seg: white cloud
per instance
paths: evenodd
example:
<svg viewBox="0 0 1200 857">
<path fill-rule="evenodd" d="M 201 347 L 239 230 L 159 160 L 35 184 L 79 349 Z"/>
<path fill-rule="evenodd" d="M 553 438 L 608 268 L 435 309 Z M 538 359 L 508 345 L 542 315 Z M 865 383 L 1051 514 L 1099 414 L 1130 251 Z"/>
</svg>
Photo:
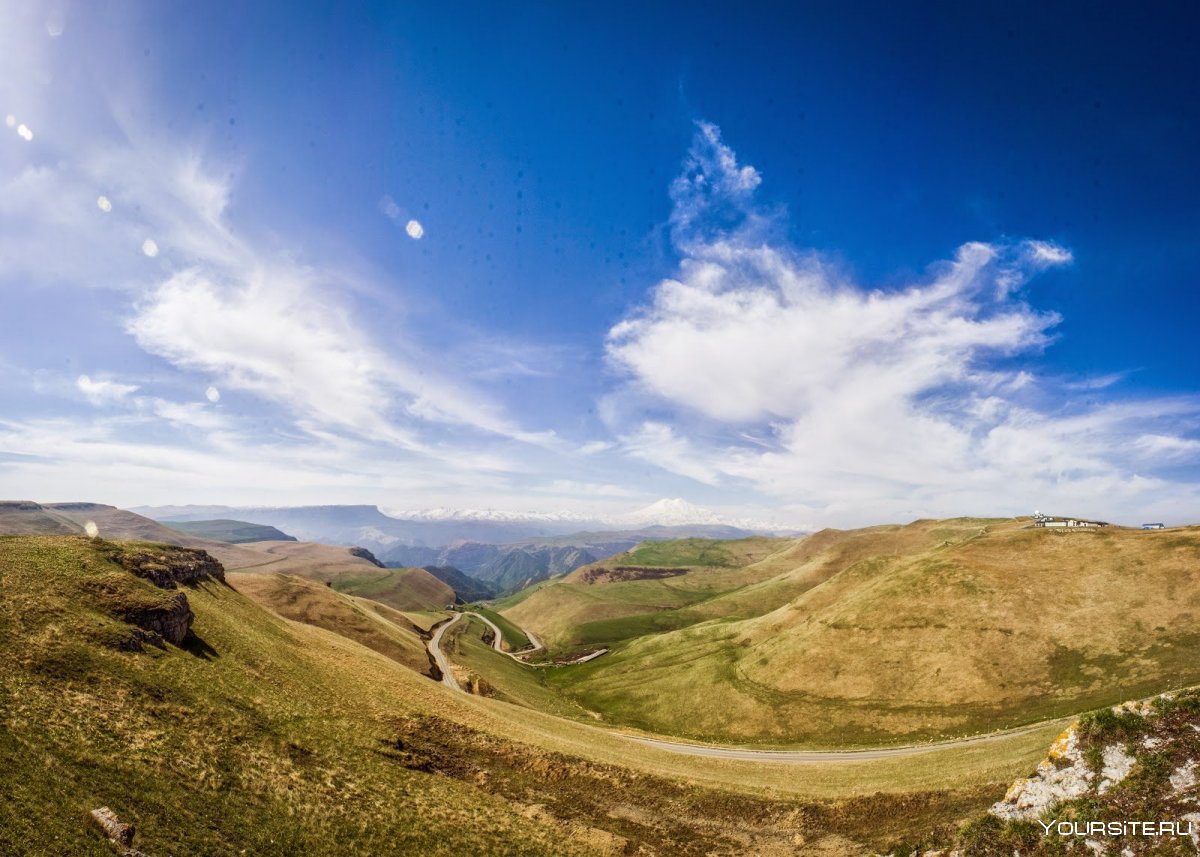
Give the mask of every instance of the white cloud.
<svg viewBox="0 0 1200 857">
<path fill-rule="evenodd" d="M 368 436 L 416 448 L 414 437 L 389 425 L 384 415 L 389 400 L 379 381 L 388 368 L 385 356 L 361 344 L 359 334 L 337 305 L 325 304 L 298 272 L 255 271 L 248 283 L 220 283 L 196 267 L 179 272 L 145 297 L 127 327 L 141 347 L 183 368 L 219 377 L 225 386 L 246 390 L 287 406 L 326 425 L 340 426 Z"/>
<path fill-rule="evenodd" d="M 179 403 L 161 399 L 152 399 L 147 401 L 156 416 L 177 426 L 194 428 L 210 432 L 224 430 L 230 427 L 228 420 L 203 403 L 196 402 L 186 403 Z"/>
<path fill-rule="evenodd" d="M 687 438 L 679 436 L 671 426 L 661 422 L 647 421 L 620 438 L 623 450 L 634 457 L 650 463 L 669 471 L 708 485 L 716 485 L 719 480 L 718 470 L 712 464 L 712 457 L 697 450 Z"/>
<path fill-rule="evenodd" d="M 1070 250 L 1052 242 L 1036 240 L 1028 240 L 1022 245 L 1031 261 L 1045 267 L 1069 264 L 1075 260 Z"/>
<path fill-rule="evenodd" d="M 783 240 L 783 212 L 764 210 L 753 201 L 760 174 L 739 162 L 713 125 L 700 124 L 681 177 L 673 185 L 672 240 L 682 256 L 678 273 L 654 287 L 647 303 L 609 330 L 607 358 L 628 381 L 603 411 L 629 454 L 705 484 L 770 495 L 807 518 L 848 523 L 932 515 L 1021 511 L 1036 506 L 1089 510 L 1098 515 L 1142 508 L 1165 494 L 1195 504 L 1195 488 L 1153 475 L 1169 463 L 1200 463 L 1200 442 L 1188 436 L 1200 425 L 1200 401 L 1193 397 L 1087 406 L 1074 401 L 1065 386 L 1033 372 L 1028 360 L 1050 344 L 1059 316 L 1035 310 L 1012 293 L 1038 271 L 1072 262 L 1070 250 L 1049 242 L 969 243 L 905 288 L 863 289 L 815 253 L 798 251 Z M 635 416 L 648 410 L 662 414 L 649 420 Z"/>
<path fill-rule="evenodd" d="M 611 329 L 608 346 L 609 357 L 652 393 L 727 422 L 801 416 L 830 394 L 856 384 L 887 391 L 889 395 L 914 396 L 935 387 L 970 378 L 976 358 L 1015 352 L 1042 345 L 1058 317 L 1021 306 L 989 307 L 975 299 L 997 253 L 986 245 L 965 245 L 931 282 L 895 293 L 866 292 L 835 283 L 812 262 L 793 260 L 770 248 L 721 249 L 710 258 L 685 260 L 680 279 L 664 281 L 654 290 L 652 306 Z"/>
<path fill-rule="evenodd" d="M 76 387 L 91 404 L 98 406 L 104 406 L 121 400 L 139 389 L 136 385 L 124 384 L 109 380 L 101 379 L 94 380 L 88 375 L 79 375 L 76 381 Z"/>
<path fill-rule="evenodd" d="M 11 33 L 0 34 L 0 49 L 22 75 L 0 81 L 0 95 L 14 107 L 13 122 L 54 129 L 55 159 L 38 160 L 33 151 L 0 179 L 0 281 L 30 292 L 22 297 L 32 302 L 38 288 L 111 290 L 114 295 L 88 299 L 105 310 L 97 325 L 124 315 L 123 332 L 164 365 L 140 367 L 144 372 L 169 373 L 155 380 L 189 388 L 200 375 L 217 386 L 255 394 L 238 402 L 275 430 L 367 439 L 387 445 L 378 452 L 395 455 L 395 446 L 443 464 L 457 459 L 500 470 L 515 470 L 508 441 L 541 446 L 558 443 L 551 432 L 525 430 L 451 361 L 424 354 L 411 331 L 403 329 L 404 292 L 354 260 L 313 258 L 255 221 L 252 211 L 234 226 L 229 209 L 239 167 L 195 142 L 199 137 L 146 125 L 146 118 L 159 114 L 134 94 L 144 91 L 109 63 L 89 66 L 84 55 L 54 53 L 27 36 L 45 22 L 27 9 Z M 400 207 L 387 196 L 379 204 L 386 217 L 400 217 Z M 86 81 L 83 90 L 56 88 L 55 79 Z M 387 316 L 371 302 L 383 294 L 393 303 Z M 63 74 L 62 63 L 70 61 L 73 74 Z M 99 350 L 125 347 L 108 341 Z"/>
</svg>

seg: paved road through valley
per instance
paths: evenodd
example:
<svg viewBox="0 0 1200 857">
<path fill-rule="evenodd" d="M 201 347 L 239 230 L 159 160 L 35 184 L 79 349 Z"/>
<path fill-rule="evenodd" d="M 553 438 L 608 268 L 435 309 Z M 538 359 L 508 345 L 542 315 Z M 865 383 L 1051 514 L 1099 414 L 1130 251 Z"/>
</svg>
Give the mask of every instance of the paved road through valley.
<svg viewBox="0 0 1200 857">
<path fill-rule="evenodd" d="M 440 647 L 441 640 L 445 631 L 461 619 L 464 614 L 457 613 L 448 621 L 436 627 L 429 642 L 429 649 L 442 675 L 442 683 L 453 690 L 464 692 L 454 676 L 448 660 Z"/>
<path fill-rule="evenodd" d="M 500 629 L 493 621 L 478 613 L 467 611 L 464 615 L 470 615 L 479 619 L 491 628 L 494 633 L 494 639 L 492 645 L 495 651 L 507 655 L 515 660 L 520 660 L 516 654 L 524 655 L 531 654 L 544 648 L 541 642 L 535 635 L 521 628 L 530 641 L 531 647 L 522 650 L 518 653 L 506 652 L 502 647 L 503 635 Z"/>
<path fill-rule="evenodd" d="M 1064 729 L 1072 718 L 1062 718 L 1037 723 L 1005 731 L 935 743 L 898 747 L 839 751 L 783 750 L 761 750 L 688 743 L 628 734 L 611 730 L 602 730 L 608 733 L 670 752 L 701 757 L 794 764 L 837 763 L 878 760 L 915 755 L 943 749 L 961 748 L 1025 734 L 1053 724 L 1060 724 Z M 439 647 L 443 632 L 466 615 L 475 616 L 490 626 L 495 635 L 492 648 L 517 660 L 512 654 L 501 650 L 502 636 L 499 628 L 487 618 L 473 612 L 456 614 L 451 620 L 437 627 L 429 643 L 430 650 L 443 675 L 442 682 L 451 689 L 466 693 L 452 674 L 448 660 Z M 542 644 L 534 636 L 524 631 L 540 649 Z"/>
</svg>

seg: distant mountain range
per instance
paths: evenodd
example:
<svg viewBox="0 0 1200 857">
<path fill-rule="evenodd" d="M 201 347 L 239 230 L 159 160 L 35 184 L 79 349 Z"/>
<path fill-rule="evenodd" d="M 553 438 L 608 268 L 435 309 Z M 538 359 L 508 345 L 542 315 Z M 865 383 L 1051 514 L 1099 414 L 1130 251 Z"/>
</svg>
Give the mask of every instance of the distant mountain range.
<svg viewBox="0 0 1200 857">
<path fill-rule="evenodd" d="M 199 521 L 178 521 L 164 522 L 170 528 L 202 538 L 233 544 L 241 544 L 262 541 L 297 541 L 294 537 L 282 532 L 274 527 L 234 520 L 201 520 Z"/>
<path fill-rule="evenodd" d="M 679 499 L 664 499 L 638 510 L 611 516 L 588 515 L 571 512 L 519 512 L 443 508 L 386 513 L 372 505 L 344 505 L 283 507 L 180 506 L 136 507 L 131 510 L 163 522 L 177 522 L 230 519 L 276 527 L 301 539 L 364 545 L 381 550 L 397 544 L 427 547 L 443 547 L 463 540 L 503 545 L 538 538 L 569 535 L 583 531 L 640 531 L 655 527 L 665 527 L 677 531 L 668 537 L 698 536 L 729 537 L 753 534 L 795 535 L 798 531 L 779 523 L 726 517 Z"/>
<path fill-rule="evenodd" d="M 138 508 L 134 511 L 165 523 L 233 519 L 273 527 L 302 540 L 369 547 L 386 565 L 412 567 L 453 567 L 501 592 L 519 588 L 629 549 L 643 541 L 694 537 L 733 539 L 758 534 L 797 534 L 780 525 L 743 519 L 729 519 L 680 499 L 665 499 L 629 513 L 607 517 L 590 516 L 569 512 L 539 512 L 519 513 L 484 510 L 429 509 L 388 514 L 371 505 L 287 507 L 174 506 Z"/>
<path fill-rule="evenodd" d="M 388 512 L 389 516 L 398 520 L 429 522 L 488 522 L 505 524 L 537 526 L 575 530 L 599 527 L 610 529 L 638 529 L 655 526 L 681 527 L 688 526 L 705 526 L 728 527 L 749 532 L 773 534 L 794 534 L 797 530 L 777 522 L 723 516 L 678 498 L 660 500 L 643 508 L 622 514 L 606 516 L 589 515 L 565 511 L 553 512 L 516 512 L 496 510 L 461 509 L 440 508 Z"/>
</svg>

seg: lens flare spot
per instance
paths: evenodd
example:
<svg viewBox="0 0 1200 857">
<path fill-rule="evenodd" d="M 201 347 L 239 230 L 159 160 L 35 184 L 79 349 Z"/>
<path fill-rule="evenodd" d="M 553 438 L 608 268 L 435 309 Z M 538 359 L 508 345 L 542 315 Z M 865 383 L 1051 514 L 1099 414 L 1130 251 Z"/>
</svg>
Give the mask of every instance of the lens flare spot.
<svg viewBox="0 0 1200 857">
<path fill-rule="evenodd" d="M 412 239 L 417 240 L 421 239 L 424 233 L 424 229 L 421 223 L 414 219 L 408 222 L 405 228 L 406 232 Z"/>
<path fill-rule="evenodd" d="M 107 213 L 112 211 L 112 203 L 106 196 L 102 195 L 97 198 L 97 205 L 100 210 Z"/>
<path fill-rule="evenodd" d="M 14 127 L 16 123 L 15 115 L 9 114 L 5 118 L 5 125 L 10 128 Z"/>
<path fill-rule="evenodd" d="M 220 391 L 214 386 L 210 386 L 205 390 L 205 395 L 208 401 L 214 403 L 218 402 L 220 399 Z"/>
<path fill-rule="evenodd" d="M 98 537 L 99 533 L 98 525 L 93 520 L 88 520 L 84 525 L 84 529 L 87 536 L 94 539 Z"/>
<path fill-rule="evenodd" d="M 152 239 L 147 238 L 143 243 L 141 249 L 145 256 L 152 258 L 157 257 L 159 250 L 159 248 L 156 242 Z"/>
<path fill-rule="evenodd" d="M 32 131 L 23 123 L 17 127 L 17 134 L 28 142 L 28 141 L 32 141 L 34 135 Z"/>
<path fill-rule="evenodd" d="M 385 195 L 379 200 L 378 207 L 381 213 L 390 219 L 394 221 L 399 219 L 401 215 L 401 210 L 397 203 L 389 196 Z"/>
</svg>

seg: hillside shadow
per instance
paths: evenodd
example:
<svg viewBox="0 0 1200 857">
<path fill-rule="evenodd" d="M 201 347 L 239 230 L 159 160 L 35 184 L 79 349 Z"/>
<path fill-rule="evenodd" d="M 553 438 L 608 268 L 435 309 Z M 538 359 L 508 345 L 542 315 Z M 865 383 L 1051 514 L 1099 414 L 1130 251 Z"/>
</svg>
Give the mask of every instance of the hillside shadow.
<svg viewBox="0 0 1200 857">
<path fill-rule="evenodd" d="M 189 631 L 187 635 L 181 643 L 180 647 L 194 656 L 206 660 L 211 660 L 220 656 L 217 650 L 193 632 Z"/>
</svg>

